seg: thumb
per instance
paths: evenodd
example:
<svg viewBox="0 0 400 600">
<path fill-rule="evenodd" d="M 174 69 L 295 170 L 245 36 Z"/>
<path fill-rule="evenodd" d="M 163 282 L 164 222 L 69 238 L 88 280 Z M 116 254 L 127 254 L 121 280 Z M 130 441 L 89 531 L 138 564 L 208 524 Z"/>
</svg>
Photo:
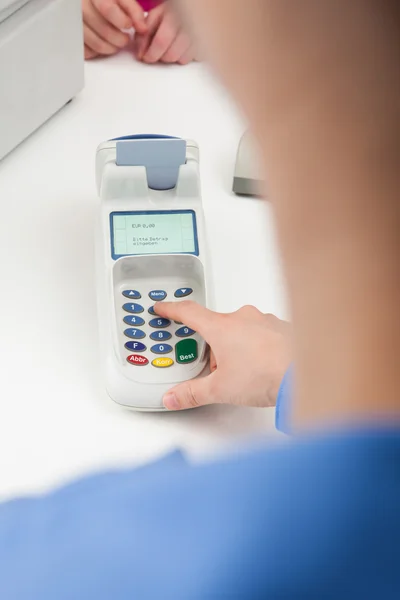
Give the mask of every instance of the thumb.
<svg viewBox="0 0 400 600">
<path fill-rule="evenodd" d="M 118 0 L 119 5 L 130 18 L 135 31 L 141 34 L 145 33 L 147 30 L 146 22 L 143 9 L 141 7 L 136 1 L 128 0 Z"/>
<path fill-rule="evenodd" d="M 215 382 L 217 377 L 217 373 L 212 374 L 201 378 L 191 380 L 178 385 L 167 392 L 163 398 L 163 405 L 169 410 L 177 410 L 193 408 L 218 402 L 215 392 Z"/>
</svg>

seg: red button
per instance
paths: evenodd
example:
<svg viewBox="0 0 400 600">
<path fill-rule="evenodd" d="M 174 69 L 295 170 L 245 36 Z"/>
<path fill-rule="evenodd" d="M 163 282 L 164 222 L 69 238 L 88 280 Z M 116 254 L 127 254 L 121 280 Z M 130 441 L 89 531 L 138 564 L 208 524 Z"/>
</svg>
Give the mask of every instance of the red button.
<svg viewBox="0 0 400 600">
<path fill-rule="evenodd" d="M 140 366 L 148 365 L 149 361 L 146 357 L 135 354 L 134 354 L 127 356 L 127 361 L 132 364 Z"/>
</svg>

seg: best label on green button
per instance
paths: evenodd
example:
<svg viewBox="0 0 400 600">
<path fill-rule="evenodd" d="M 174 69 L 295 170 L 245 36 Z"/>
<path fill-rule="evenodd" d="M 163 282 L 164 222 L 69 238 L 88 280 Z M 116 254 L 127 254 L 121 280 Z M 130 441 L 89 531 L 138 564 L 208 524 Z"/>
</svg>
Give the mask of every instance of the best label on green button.
<svg viewBox="0 0 400 600">
<path fill-rule="evenodd" d="M 175 350 L 176 354 L 176 361 L 181 364 L 189 363 L 195 361 L 198 356 L 197 345 L 197 341 L 193 339 L 184 339 L 176 344 Z"/>
</svg>

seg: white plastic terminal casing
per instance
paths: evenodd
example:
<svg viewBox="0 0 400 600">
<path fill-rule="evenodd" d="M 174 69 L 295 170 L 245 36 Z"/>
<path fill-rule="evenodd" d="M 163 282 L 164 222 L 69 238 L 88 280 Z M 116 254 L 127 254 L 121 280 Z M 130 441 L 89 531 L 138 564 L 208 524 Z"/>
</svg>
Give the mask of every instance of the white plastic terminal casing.
<svg viewBox="0 0 400 600">
<path fill-rule="evenodd" d="M 167 300 L 180 301 L 173 296 L 176 289 L 186 287 L 194 289 L 190 299 L 208 306 L 206 255 L 206 243 L 199 174 L 199 149 L 193 141 L 186 141 L 186 163 L 180 166 L 176 188 L 160 191 L 148 189 L 145 166 L 117 166 L 116 161 L 116 141 L 101 143 L 97 150 L 96 159 L 96 179 L 98 194 L 101 200 L 96 229 L 96 272 L 100 349 L 104 370 L 106 388 L 111 399 L 120 404 L 138 410 L 165 410 L 162 403 L 162 396 L 176 384 L 204 374 L 208 360 L 207 345 L 197 333 L 193 336 L 198 342 L 198 359 L 188 364 L 179 364 L 175 359 L 175 353 L 168 354 L 175 362 L 169 368 L 156 368 L 150 363 L 158 356 L 150 353 L 151 342 L 149 336 L 152 331 L 147 322 L 152 318 L 147 309 L 155 303 L 148 296 L 148 291 L 161 289 L 167 291 Z M 191 210 L 195 211 L 199 252 L 197 256 L 190 254 L 147 255 L 124 256 L 113 260 L 111 242 L 110 214 L 114 212 L 144 211 Z M 125 349 L 125 343 L 129 340 L 124 334 L 125 325 L 122 318 L 128 314 L 121 309 L 123 304 L 130 301 L 122 295 L 122 290 L 133 289 L 140 291 L 142 298 L 137 300 L 145 309 L 141 315 L 147 323 L 141 328 L 147 335 L 143 340 L 148 350 L 142 354 L 150 360 L 146 366 L 131 365 L 126 358 L 133 353 Z M 181 326 L 173 323 L 168 329 L 172 334 Z M 173 346 L 178 340 L 170 342 Z"/>
</svg>

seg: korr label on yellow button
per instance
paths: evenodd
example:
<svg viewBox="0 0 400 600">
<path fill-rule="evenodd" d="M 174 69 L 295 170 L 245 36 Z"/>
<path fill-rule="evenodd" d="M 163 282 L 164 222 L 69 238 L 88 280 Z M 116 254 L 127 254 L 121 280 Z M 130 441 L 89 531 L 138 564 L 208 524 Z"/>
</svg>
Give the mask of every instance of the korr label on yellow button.
<svg viewBox="0 0 400 600">
<path fill-rule="evenodd" d="M 174 360 L 168 357 L 157 357 L 159 358 L 155 358 L 152 362 L 152 365 L 159 368 L 164 368 L 169 367 L 174 364 Z"/>
</svg>

